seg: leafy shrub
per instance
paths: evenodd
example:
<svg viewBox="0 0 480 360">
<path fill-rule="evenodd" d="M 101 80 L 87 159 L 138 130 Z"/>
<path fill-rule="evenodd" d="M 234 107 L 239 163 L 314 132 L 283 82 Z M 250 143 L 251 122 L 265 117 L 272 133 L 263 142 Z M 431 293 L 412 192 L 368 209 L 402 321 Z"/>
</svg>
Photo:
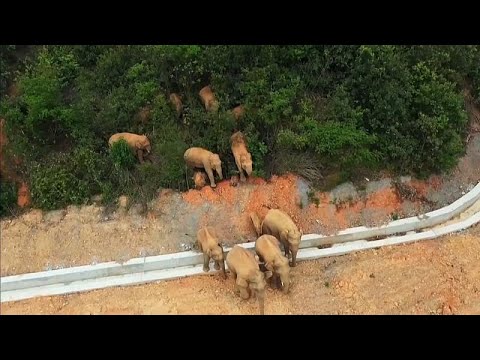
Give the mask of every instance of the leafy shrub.
<svg viewBox="0 0 480 360">
<path fill-rule="evenodd" d="M 115 142 L 112 146 L 110 150 L 110 154 L 112 161 L 117 168 L 130 169 L 133 167 L 136 162 L 135 156 L 132 150 L 128 144 L 124 139 L 120 139 L 119 141 Z"/>
<path fill-rule="evenodd" d="M 6 129 L 11 151 L 25 158 L 27 167 L 34 163 L 32 174 L 37 202 L 48 208 L 83 201 L 94 191 L 103 192 L 106 199 L 113 199 L 121 193 L 134 194 L 145 201 L 156 193 L 158 186 L 185 190 L 190 171 L 186 171 L 182 153 L 190 146 L 201 146 L 219 154 L 227 177 L 237 172 L 230 146 L 230 135 L 239 129 L 245 134 L 254 161 L 254 174 L 262 176 L 292 171 L 316 182 L 324 178 L 342 180 L 362 169 L 386 169 L 401 173 L 424 175 L 451 169 L 464 149 L 463 139 L 466 135 L 466 119 L 461 92 L 464 86 L 471 85 L 475 96 L 480 100 L 480 46 L 426 46 L 238 45 L 162 45 L 154 46 L 132 45 L 110 46 L 70 46 L 41 46 L 34 59 L 18 77 L 20 97 L 4 98 L 0 105 L 0 116 L 6 118 Z M 137 166 L 134 155 L 122 144 L 108 152 L 108 138 L 116 132 L 130 132 L 147 135 L 152 143 L 154 163 Z M 199 89 L 210 84 L 221 104 L 217 114 L 206 113 L 198 95 Z M 181 94 L 185 108 L 184 117 L 179 120 L 169 101 L 171 91 Z M 0 47 L 0 68 L 9 70 L 15 49 Z M 238 122 L 228 112 L 239 104 L 245 105 L 246 115 Z M 139 122 L 136 115 L 144 108 L 151 109 L 149 120 Z"/>
<path fill-rule="evenodd" d="M 12 56 L 15 49 L 15 45 L 0 45 L 0 94 L 2 94 L 6 91 L 8 79 L 11 77 L 11 72 L 9 68 L 9 63 L 13 62 Z"/>
<path fill-rule="evenodd" d="M 67 154 L 61 154 L 56 156 L 49 162 L 45 164 L 37 163 L 32 167 L 31 176 L 31 188 L 32 198 L 34 205 L 46 210 L 50 210 L 60 208 L 70 204 L 81 204 L 87 202 L 92 195 L 96 195 L 103 190 L 103 184 L 108 181 L 114 167 L 109 163 L 107 155 L 99 154 L 88 148 L 78 148 Z"/>
<path fill-rule="evenodd" d="M 172 122 L 166 122 L 163 127 L 152 135 L 153 143 L 153 156 L 158 159 L 153 176 L 149 181 L 154 182 L 157 186 L 182 190 L 186 189 L 185 171 L 186 169 L 183 154 L 189 146 L 184 142 L 180 126 Z M 147 169 L 143 169 L 140 171 L 150 171 Z"/>
<path fill-rule="evenodd" d="M 15 183 L 6 181 L 3 178 L 0 183 L 0 217 L 7 216 L 11 214 L 16 207 L 17 197 L 17 189 Z"/>
<path fill-rule="evenodd" d="M 48 210 L 52 210 L 66 206 L 70 204 L 81 204 L 88 199 L 88 188 L 72 174 L 66 166 L 56 164 L 48 167 L 37 167 L 32 169 L 31 184 L 31 192 L 34 205 L 42 209 Z"/>
</svg>

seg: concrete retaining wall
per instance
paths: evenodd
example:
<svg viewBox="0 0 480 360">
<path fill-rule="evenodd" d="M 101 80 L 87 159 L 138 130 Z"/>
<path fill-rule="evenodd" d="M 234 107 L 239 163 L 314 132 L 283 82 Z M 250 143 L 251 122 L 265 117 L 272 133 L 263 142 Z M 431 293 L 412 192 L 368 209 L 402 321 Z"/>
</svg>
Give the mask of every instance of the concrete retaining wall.
<svg viewBox="0 0 480 360">
<path fill-rule="evenodd" d="M 168 280 L 195 275 L 202 275 L 215 274 L 215 271 L 208 273 L 203 272 L 203 264 L 192 266 L 186 266 L 175 268 L 149 271 L 90 279 L 74 281 L 70 283 L 60 283 L 35 287 L 23 288 L 17 290 L 5 291 L 2 288 L 1 297 L 1 302 L 16 301 L 29 298 L 43 296 L 48 296 L 86 291 L 111 287 L 141 284 L 155 281 Z M 298 261 L 312 260 L 324 257 L 344 255 L 352 252 L 425 240 L 431 239 L 442 236 L 448 233 L 464 230 L 480 222 L 480 212 L 478 212 L 464 221 L 429 231 L 373 241 L 359 241 L 338 245 L 330 248 L 322 249 L 313 248 L 300 250 L 297 257 Z"/>
<path fill-rule="evenodd" d="M 116 262 L 112 262 L 55 270 L 4 277 L 0 278 L 1 294 L 1 302 L 18 300 L 37 296 L 54 295 L 96 289 L 113 286 L 136 284 L 200 274 L 204 274 L 202 268 L 203 256 L 199 252 L 187 251 L 178 253 L 132 259 L 122 264 Z M 447 207 L 416 217 L 394 221 L 385 226 L 374 228 L 359 227 L 344 230 L 333 236 L 323 236 L 316 234 L 304 235 L 297 258 L 300 261 L 323 257 L 340 255 L 355 251 L 408 242 L 430 239 L 467 228 L 480 221 L 480 211 L 463 221 L 433 230 L 373 241 L 364 241 L 370 237 L 390 235 L 400 232 L 406 232 L 436 225 L 455 217 L 475 203 L 480 197 L 480 182 L 473 190 Z M 324 250 L 315 248 L 323 244 L 337 244 Z M 247 249 L 254 249 L 254 242 L 239 245 Z M 227 247 L 225 253 L 232 249 Z"/>
<path fill-rule="evenodd" d="M 300 248 L 307 248 L 316 247 L 322 245 L 354 241 L 362 239 L 367 239 L 379 236 L 385 236 L 417 230 L 434 226 L 454 218 L 471 206 L 480 199 L 480 182 L 474 189 L 453 203 L 445 207 L 419 216 L 393 221 L 386 225 L 372 228 L 360 227 L 350 228 L 339 232 L 335 235 L 329 236 L 324 236 L 317 234 L 310 234 L 302 237 Z"/>
</svg>

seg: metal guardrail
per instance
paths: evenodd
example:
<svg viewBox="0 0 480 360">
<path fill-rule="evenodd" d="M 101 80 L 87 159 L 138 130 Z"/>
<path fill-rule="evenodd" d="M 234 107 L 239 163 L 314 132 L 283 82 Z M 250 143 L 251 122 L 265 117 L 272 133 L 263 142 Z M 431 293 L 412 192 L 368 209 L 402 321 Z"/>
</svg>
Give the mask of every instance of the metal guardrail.
<svg viewBox="0 0 480 360">
<path fill-rule="evenodd" d="M 188 251 L 177 253 L 131 259 L 124 263 L 111 262 L 40 272 L 9 276 L 0 278 L 1 302 L 13 301 L 40 296 L 55 295 L 97 289 L 114 286 L 138 284 L 187 276 L 205 274 L 202 269 L 203 265 L 203 256 L 200 252 Z M 379 240 L 365 241 L 368 239 L 380 236 L 385 236 L 428 228 L 445 222 L 459 215 L 480 199 L 480 182 L 475 188 L 453 203 L 445 207 L 420 216 L 393 221 L 386 225 L 374 228 L 360 227 L 347 229 L 331 236 L 324 236 L 317 234 L 309 234 L 303 236 L 297 257 L 298 261 L 315 259 L 320 257 L 342 255 L 350 252 L 434 238 L 469 227 L 480 221 L 480 211 L 460 222 L 437 229 Z M 255 243 L 238 244 L 247 249 L 254 249 Z M 333 247 L 325 249 L 318 249 L 317 245 L 338 244 Z M 225 253 L 232 249 L 227 247 Z"/>
</svg>

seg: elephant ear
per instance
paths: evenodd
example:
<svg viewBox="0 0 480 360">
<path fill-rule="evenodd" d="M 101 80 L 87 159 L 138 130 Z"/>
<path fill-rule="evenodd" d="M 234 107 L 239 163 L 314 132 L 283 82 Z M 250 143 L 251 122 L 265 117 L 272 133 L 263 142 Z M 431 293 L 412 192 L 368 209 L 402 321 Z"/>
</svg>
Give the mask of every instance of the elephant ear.
<svg viewBox="0 0 480 360">
<path fill-rule="evenodd" d="M 142 145 L 141 145 L 140 141 L 136 141 L 134 145 L 135 149 L 140 150 L 138 149 L 142 149 Z"/>
<path fill-rule="evenodd" d="M 287 242 L 288 240 L 288 235 L 289 231 L 288 230 L 284 230 L 280 233 L 280 237 L 283 241 Z"/>
<path fill-rule="evenodd" d="M 217 239 L 219 239 L 219 238 L 216 227 L 209 227 L 209 229 L 208 230 L 211 235 Z M 199 173 L 203 176 L 206 174 L 203 173 Z M 217 243 L 221 246 L 223 245 L 219 242 Z"/>
</svg>

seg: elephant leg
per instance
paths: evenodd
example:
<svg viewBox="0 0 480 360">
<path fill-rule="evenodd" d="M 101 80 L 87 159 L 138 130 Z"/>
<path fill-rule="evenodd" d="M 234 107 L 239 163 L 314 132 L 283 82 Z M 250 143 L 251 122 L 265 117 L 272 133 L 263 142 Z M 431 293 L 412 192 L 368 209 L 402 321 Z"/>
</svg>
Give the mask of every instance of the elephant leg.
<svg viewBox="0 0 480 360">
<path fill-rule="evenodd" d="M 243 300 L 246 300 L 250 298 L 250 294 L 248 290 L 248 288 L 246 288 L 239 286 L 240 296 Z"/>
<path fill-rule="evenodd" d="M 138 151 L 137 149 L 137 155 L 138 159 L 141 164 L 144 163 L 143 154 L 143 150 L 139 149 Z"/>
<path fill-rule="evenodd" d="M 236 158 L 235 160 L 236 164 L 239 171 L 240 179 L 241 182 L 245 182 L 246 180 L 245 175 L 244 175 L 242 167 L 241 168 L 241 164 Z"/>
<path fill-rule="evenodd" d="M 145 157 L 146 160 L 153 164 L 154 162 L 152 158 L 152 154 L 151 153 L 149 154 Z"/>
<path fill-rule="evenodd" d="M 204 260 L 203 271 L 205 272 L 209 272 L 210 269 L 209 266 L 210 257 L 206 254 L 204 254 Z"/>
<path fill-rule="evenodd" d="M 215 261 L 214 265 L 214 269 L 216 270 L 220 270 L 220 265 L 218 261 Z"/>
<path fill-rule="evenodd" d="M 240 294 L 242 290 L 240 289 L 242 289 L 241 285 L 238 284 L 238 280 L 236 274 L 234 276 L 235 281 L 236 281 L 234 290 L 235 294 L 239 295 Z"/>
<path fill-rule="evenodd" d="M 205 169 L 209 178 L 211 187 L 214 188 L 216 187 L 216 185 L 215 183 L 212 169 L 209 167 L 205 167 Z"/>
<path fill-rule="evenodd" d="M 294 253 L 292 250 L 292 262 L 290 264 L 291 267 L 296 267 L 296 260 L 297 252 Z"/>
<path fill-rule="evenodd" d="M 250 296 L 249 288 L 248 283 L 246 280 L 241 278 L 242 277 L 237 277 L 236 282 L 236 291 L 239 292 L 241 298 L 245 300 L 249 298 Z"/>
</svg>

